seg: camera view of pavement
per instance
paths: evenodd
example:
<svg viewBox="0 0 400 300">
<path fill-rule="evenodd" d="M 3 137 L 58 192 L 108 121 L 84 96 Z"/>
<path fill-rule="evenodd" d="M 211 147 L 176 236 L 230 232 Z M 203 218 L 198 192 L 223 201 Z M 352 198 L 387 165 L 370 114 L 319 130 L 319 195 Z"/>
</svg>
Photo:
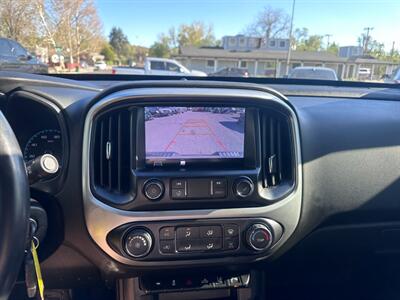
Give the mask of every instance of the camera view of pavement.
<svg viewBox="0 0 400 300">
<path fill-rule="evenodd" d="M 173 159 L 204 158 L 242 158 L 244 145 L 244 109 L 224 108 L 160 108 L 161 112 L 154 111 L 151 113 L 146 108 L 146 121 L 145 125 L 146 139 L 146 157 L 149 159 L 161 158 L 166 159 L 169 157 Z M 171 113 L 165 112 L 165 110 L 171 110 Z"/>
</svg>

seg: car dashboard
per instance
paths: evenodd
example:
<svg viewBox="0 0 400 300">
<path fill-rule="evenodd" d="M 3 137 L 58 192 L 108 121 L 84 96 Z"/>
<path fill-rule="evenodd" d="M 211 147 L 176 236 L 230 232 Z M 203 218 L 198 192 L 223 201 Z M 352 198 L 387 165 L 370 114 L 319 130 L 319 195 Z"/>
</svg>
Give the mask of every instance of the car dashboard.
<svg viewBox="0 0 400 300">
<path fill-rule="evenodd" d="M 311 85 L 299 94 L 293 93 L 293 86 L 230 82 L 184 80 L 122 81 L 104 86 L 90 82 L 32 75 L 27 77 L 6 73 L 0 77 L 0 107 L 13 129 L 26 162 L 44 154 L 51 154 L 58 160 L 60 168 L 56 174 L 41 180 L 31 186 L 32 206 L 38 209 L 31 214 L 39 228 L 40 252 L 44 277 L 50 287 L 66 287 L 133 277 L 141 278 L 141 289 L 147 294 L 177 289 L 173 286 L 146 280 L 151 275 L 174 270 L 178 273 L 211 272 L 246 274 L 255 269 L 262 269 L 274 276 L 277 286 L 280 280 L 296 280 L 296 270 L 289 276 L 286 271 L 298 260 L 308 261 L 324 253 L 327 259 L 339 255 L 382 255 L 399 251 L 398 232 L 400 207 L 398 203 L 400 159 L 400 106 L 394 88 L 387 100 L 373 95 L 383 95 L 374 88 L 365 88 L 363 96 L 343 87 L 337 93 L 319 94 Z M 238 134 L 243 140 L 242 150 L 228 147 L 231 142 L 234 148 Z M 201 156 L 177 155 L 189 148 Z M 148 148 L 154 144 L 154 148 L 152 160 Z M 161 124 L 151 130 L 151 124 Z"/>
</svg>

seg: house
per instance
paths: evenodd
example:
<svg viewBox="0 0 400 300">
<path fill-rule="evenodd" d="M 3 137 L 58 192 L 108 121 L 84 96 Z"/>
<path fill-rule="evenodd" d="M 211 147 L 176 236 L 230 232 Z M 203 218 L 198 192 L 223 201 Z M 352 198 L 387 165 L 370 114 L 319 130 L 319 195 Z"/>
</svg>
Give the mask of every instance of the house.
<svg viewBox="0 0 400 300">
<path fill-rule="evenodd" d="M 181 47 L 179 53 L 173 57 L 189 68 L 203 71 L 207 73 L 212 73 L 227 67 L 236 67 L 247 69 L 250 76 L 269 77 L 283 77 L 286 73 L 286 68 L 287 54 L 289 47 L 289 39 L 270 39 L 265 41 L 261 38 L 237 35 L 235 36 L 225 36 L 222 40 L 222 47 Z M 294 68 L 300 66 L 320 66 L 334 69 L 339 77 L 343 79 L 359 79 L 359 68 L 367 68 L 371 69 L 371 74 L 369 79 L 379 79 L 384 74 L 390 74 L 398 65 L 392 62 L 384 61 L 369 57 L 369 58 L 354 56 L 339 56 L 331 52 L 323 51 L 300 51 L 292 50 L 289 71 Z"/>
</svg>

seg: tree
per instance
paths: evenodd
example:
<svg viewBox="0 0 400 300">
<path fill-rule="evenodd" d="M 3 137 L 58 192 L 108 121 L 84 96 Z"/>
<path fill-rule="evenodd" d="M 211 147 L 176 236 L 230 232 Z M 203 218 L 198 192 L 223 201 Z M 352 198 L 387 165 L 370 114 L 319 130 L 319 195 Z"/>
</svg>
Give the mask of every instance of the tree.
<svg viewBox="0 0 400 300">
<path fill-rule="evenodd" d="M 100 53 L 100 54 L 104 56 L 104 59 L 108 62 L 114 62 L 116 58 L 116 55 L 113 49 L 109 43 L 105 43 Z"/>
<path fill-rule="evenodd" d="M 120 60 L 128 51 L 129 53 L 128 49 L 130 45 L 127 37 L 123 32 L 121 28 L 117 27 L 113 27 L 109 35 L 109 42 L 112 47 Z"/>
<path fill-rule="evenodd" d="M 248 26 L 245 30 L 245 34 L 263 37 L 267 40 L 271 38 L 283 38 L 289 36 L 290 20 L 290 16 L 286 12 L 281 9 L 277 9 L 267 6 L 263 11 L 259 13 L 256 17 L 254 22 Z"/>
<path fill-rule="evenodd" d="M 101 23 L 95 6 L 93 0 L 65 0 L 61 1 L 53 1 L 54 10 L 60 19 L 58 37 L 67 48 L 70 63 L 74 63 L 74 56 L 79 64 L 80 60 L 80 56 L 96 50 L 100 50 L 101 44 Z"/>
<path fill-rule="evenodd" d="M 155 57 L 161 57 L 166 58 L 170 57 L 171 52 L 169 47 L 167 44 L 160 42 L 156 42 L 150 47 L 149 51 L 149 55 Z"/>
<path fill-rule="evenodd" d="M 180 25 L 177 34 L 170 31 L 169 34 L 171 38 L 171 41 L 174 41 L 173 37 L 177 37 L 178 44 L 180 47 L 189 46 L 201 47 L 202 46 L 215 46 L 216 40 L 213 29 L 213 25 L 207 25 L 202 22 L 196 21 L 190 24 L 184 24 Z"/>
<path fill-rule="evenodd" d="M 31 0 L 21 0 L 17 1 L 13 0 L 2 0 L 0 4 L 0 35 L 18 41 L 26 47 L 33 47 L 39 38 L 37 29 L 39 20 L 35 11 L 37 9 Z"/>
<path fill-rule="evenodd" d="M 319 51 L 323 49 L 322 44 L 323 46 L 323 36 L 319 35 L 312 35 L 304 39 L 297 45 L 296 49 L 300 51 Z"/>
<path fill-rule="evenodd" d="M 339 45 L 336 43 L 334 42 L 327 47 L 327 51 L 337 55 L 339 52 Z"/>
<path fill-rule="evenodd" d="M 172 27 L 169 29 L 167 33 L 161 33 L 158 37 L 158 41 L 153 44 L 150 49 L 149 55 L 159 57 L 169 57 L 174 54 L 178 52 L 179 47 L 192 46 L 196 47 L 207 46 L 216 46 L 218 42 L 215 37 L 213 27 L 212 25 L 207 25 L 202 22 L 196 21 L 189 24 L 181 24 L 178 28 Z"/>
<path fill-rule="evenodd" d="M 368 36 L 364 33 L 362 33 L 358 38 L 358 42 L 359 46 L 364 48 L 364 55 L 371 55 L 377 58 L 385 58 L 387 55 L 385 51 L 384 43 L 381 43 L 374 39 L 370 35 Z"/>
<path fill-rule="evenodd" d="M 103 41 L 102 32 L 102 26 L 95 6 L 93 0 L 32 0 L 35 6 L 40 22 L 40 26 L 39 30 L 45 42 L 46 42 L 54 48 L 60 48 L 64 53 L 68 55 L 70 63 L 74 63 L 74 58 L 79 64 L 81 55 L 87 55 L 91 53 L 99 51 Z"/>
</svg>

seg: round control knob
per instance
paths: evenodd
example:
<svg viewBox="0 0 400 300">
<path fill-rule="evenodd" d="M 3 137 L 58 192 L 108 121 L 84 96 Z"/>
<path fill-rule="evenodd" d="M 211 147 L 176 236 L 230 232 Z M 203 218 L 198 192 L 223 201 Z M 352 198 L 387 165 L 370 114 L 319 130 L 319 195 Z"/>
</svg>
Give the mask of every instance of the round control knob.
<svg viewBox="0 0 400 300">
<path fill-rule="evenodd" d="M 140 258 L 146 256 L 150 252 L 152 247 L 153 241 L 152 237 L 149 232 L 143 229 L 135 229 L 130 231 L 125 238 L 124 245 L 125 250 L 127 254 L 135 258 Z"/>
<path fill-rule="evenodd" d="M 164 192 L 164 185 L 160 180 L 154 179 L 150 179 L 152 180 L 148 180 L 144 185 L 144 187 L 143 191 L 147 199 L 154 201 L 159 199 L 163 196 Z"/>
<path fill-rule="evenodd" d="M 268 227 L 262 224 L 254 224 L 247 230 L 246 239 L 247 243 L 253 250 L 260 251 L 266 250 L 271 246 L 273 237 L 271 232 L 268 228 Z"/>
<path fill-rule="evenodd" d="M 253 193 L 254 189 L 254 185 L 251 179 L 246 177 L 242 177 L 244 178 L 240 178 L 235 182 L 234 187 L 234 193 L 238 196 L 244 198 L 249 196 Z"/>
</svg>

